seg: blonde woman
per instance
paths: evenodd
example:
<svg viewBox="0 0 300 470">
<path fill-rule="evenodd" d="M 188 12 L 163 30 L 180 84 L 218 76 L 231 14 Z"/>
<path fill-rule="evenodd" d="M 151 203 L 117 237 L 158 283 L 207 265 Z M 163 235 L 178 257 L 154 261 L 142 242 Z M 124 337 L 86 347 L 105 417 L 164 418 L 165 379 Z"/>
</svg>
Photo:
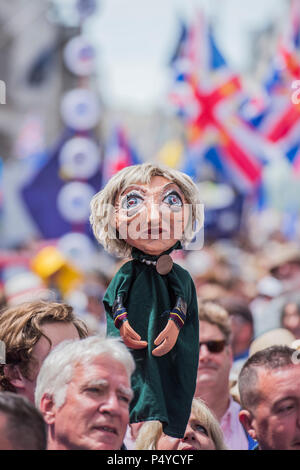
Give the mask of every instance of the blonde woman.
<svg viewBox="0 0 300 470">
<path fill-rule="evenodd" d="M 202 400 L 193 398 L 191 414 L 183 439 L 173 438 L 163 433 L 161 423 L 157 421 L 150 421 L 145 423 L 140 430 L 136 442 L 136 450 L 184 450 L 188 451 L 197 450 L 227 450 L 223 437 L 222 431 L 218 422 L 212 413 Z"/>
</svg>

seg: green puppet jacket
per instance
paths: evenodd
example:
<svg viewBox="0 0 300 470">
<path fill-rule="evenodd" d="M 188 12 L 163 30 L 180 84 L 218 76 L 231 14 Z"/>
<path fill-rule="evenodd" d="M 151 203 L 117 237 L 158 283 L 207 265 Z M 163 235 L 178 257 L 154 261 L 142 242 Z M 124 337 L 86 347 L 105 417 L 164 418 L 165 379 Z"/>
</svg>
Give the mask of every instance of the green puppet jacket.
<svg viewBox="0 0 300 470">
<path fill-rule="evenodd" d="M 137 422 L 155 420 L 162 422 L 164 433 L 177 438 L 182 438 L 190 415 L 192 400 L 195 392 L 199 350 L 199 327 L 197 301 L 194 283 L 189 273 L 180 266 L 174 263 L 171 271 L 166 275 L 160 275 L 156 270 L 155 266 L 145 264 L 139 260 L 143 259 L 155 260 L 159 257 L 147 255 L 133 247 L 132 254 L 133 260 L 124 264 L 112 280 L 103 299 L 107 315 L 107 336 L 119 336 L 119 331 L 114 325 L 112 309 L 115 300 L 118 295 L 123 295 L 129 323 L 142 339 L 148 342 L 148 347 L 140 350 L 129 349 L 135 359 L 136 369 L 132 377 L 132 387 L 135 394 L 130 406 L 130 422 Z M 152 356 L 152 352 L 155 347 L 154 341 L 158 335 L 165 327 L 168 321 L 170 312 L 174 306 L 177 297 L 181 297 L 187 304 L 186 320 L 180 331 L 176 344 L 170 352 L 161 357 Z M 169 253 L 181 245 L 179 243 L 165 253 Z"/>
</svg>

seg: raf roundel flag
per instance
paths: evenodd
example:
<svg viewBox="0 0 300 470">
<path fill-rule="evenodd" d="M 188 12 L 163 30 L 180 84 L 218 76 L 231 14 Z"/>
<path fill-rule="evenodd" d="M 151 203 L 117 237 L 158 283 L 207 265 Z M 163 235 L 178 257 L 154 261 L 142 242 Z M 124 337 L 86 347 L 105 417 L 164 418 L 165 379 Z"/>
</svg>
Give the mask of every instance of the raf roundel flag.
<svg viewBox="0 0 300 470">
<path fill-rule="evenodd" d="M 88 234 L 92 236 L 89 221 L 88 222 L 90 200 L 94 193 L 100 190 L 101 178 L 101 173 L 100 169 L 101 163 L 99 149 L 99 165 L 91 178 L 74 181 L 66 181 L 63 177 L 61 169 L 61 162 L 59 157 L 62 148 L 66 141 L 74 135 L 67 132 L 58 144 L 52 154 L 44 165 L 22 189 L 22 194 L 24 202 L 29 212 L 37 226 L 43 238 L 47 239 L 58 238 L 71 231 L 79 232 Z"/>
</svg>

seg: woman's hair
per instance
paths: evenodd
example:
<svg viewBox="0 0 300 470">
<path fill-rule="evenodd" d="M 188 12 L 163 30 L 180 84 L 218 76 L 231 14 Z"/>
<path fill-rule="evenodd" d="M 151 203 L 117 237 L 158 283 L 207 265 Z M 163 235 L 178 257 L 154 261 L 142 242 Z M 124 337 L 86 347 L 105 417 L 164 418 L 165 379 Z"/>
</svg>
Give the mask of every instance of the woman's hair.
<svg viewBox="0 0 300 470">
<path fill-rule="evenodd" d="M 52 322 L 70 323 L 74 325 L 78 332 L 79 338 L 84 338 L 89 334 L 84 322 L 75 316 L 72 307 L 64 303 L 37 301 L 33 302 L 28 302 L 12 307 L 7 308 L 0 312 L 0 340 L 4 342 L 6 350 L 6 364 L 11 365 L 18 365 L 24 377 L 30 379 L 30 373 L 34 365 L 32 355 L 33 349 L 41 337 L 46 337 L 51 347 L 51 340 L 42 332 L 43 324 Z M 4 365 L 0 365 L 0 386 L 2 390 L 15 392 L 15 387 L 10 383 L 9 379 L 5 374 L 5 370 Z"/>
<path fill-rule="evenodd" d="M 209 436 L 211 438 L 215 445 L 216 450 L 227 450 L 220 425 L 215 417 L 210 410 L 200 398 L 194 398 L 192 404 L 191 414 L 190 418 L 196 419 L 202 425 L 206 428 Z M 141 427 L 137 437 L 135 449 L 138 450 L 156 450 L 157 443 L 162 434 L 162 424 L 158 421 L 148 421 Z"/>
<path fill-rule="evenodd" d="M 35 393 L 35 399 L 36 407 L 39 408 L 42 396 L 47 393 L 52 396 L 56 407 L 59 408 L 64 404 L 68 385 L 71 381 L 74 373 L 74 368 L 79 365 L 85 366 L 100 356 L 107 358 L 107 364 L 110 360 L 114 360 L 124 365 L 129 380 L 135 368 L 135 364 L 131 354 L 119 338 L 94 336 L 89 337 L 81 340 L 64 341 L 54 348 L 45 359 L 38 375 Z"/>
<path fill-rule="evenodd" d="M 175 183 L 182 190 L 187 202 L 191 207 L 189 221 L 184 231 L 182 242 L 184 246 L 193 239 L 195 233 L 202 227 L 203 221 L 203 206 L 200 202 L 198 189 L 189 176 L 179 171 L 171 169 L 150 163 L 146 163 L 138 165 L 130 166 L 120 171 L 111 178 L 103 190 L 97 193 L 93 198 L 91 202 L 91 213 L 90 220 L 95 237 L 104 248 L 109 252 L 118 256 L 130 256 L 131 248 L 126 242 L 126 240 L 118 238 L 118 234 L 113 223 L 115 219 L 115 204 L 117 195 L 124 190 L 130 185 L 136 183 L 149 184 L 153 176 L 161 176 Z"/>
</svg>

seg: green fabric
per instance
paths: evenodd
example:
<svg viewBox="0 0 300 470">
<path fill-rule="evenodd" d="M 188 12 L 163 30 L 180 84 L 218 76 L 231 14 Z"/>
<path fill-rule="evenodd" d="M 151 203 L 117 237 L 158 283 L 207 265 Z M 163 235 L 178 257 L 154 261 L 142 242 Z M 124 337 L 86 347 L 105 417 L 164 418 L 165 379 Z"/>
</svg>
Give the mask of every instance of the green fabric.
<svg viewBox="0 0 300 470">
<path fill-rule="evenodd" d="M 124 264 L 112 280 L 104 297 L 104 303 L 107 315 L 107 335 L 112 336 L 119 336 L 119 330 L 115 327 L 112 317 L 112 306 L 117 295 L 124 295 L 124 305 L 127 309 L 129 323 L 142 338 L 148 342 L 148 347 L 141 350 L 130 350 L 134 357 L 136 365 L 136 369 L 132 377 L 132 385 L 134 396 L 130 408 L 130 422 L 157 420 L 162 421 L 164 432 L 168 435 L 179 438 L 183 436 L 189 418 L 193 396 L 195 391 L 199 349 L 199 330 L 197 300 L 193 281 L 188 272 L 175 263 L 170 273 L 166 275 L 161 275 L 157 273 L 155 266 L 143 263 L 138 260 L 140 256 L 153 260 L 159 257 L 148 256 L 135 249 L 131 252 L 135 259 Z M 177 295 L 181 297 L 187 302 L 187 316 L 185 324 L 181 329 L 175 346 L 169 353 L 161 357 L 154 357 L 151 352 L 155 348 L 154 341 L 158 335 L 165 327 L 168 321 L 170 311 L 175 304 Z"/>
</svg>

